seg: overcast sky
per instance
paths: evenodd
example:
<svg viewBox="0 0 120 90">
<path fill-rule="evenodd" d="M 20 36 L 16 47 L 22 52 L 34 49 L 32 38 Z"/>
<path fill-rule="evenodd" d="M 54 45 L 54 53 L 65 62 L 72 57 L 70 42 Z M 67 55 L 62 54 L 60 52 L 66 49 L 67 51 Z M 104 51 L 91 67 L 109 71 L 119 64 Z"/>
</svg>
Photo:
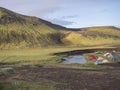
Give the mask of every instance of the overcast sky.
<svg viewBox="0 0 120 90">
<path fill-rule="evenodd" d="M 62 25 L 66 27 L 77 28 L 85 27 L 98 26 L 120 26 L 120 0 L 0 0 L 0 7 L 3 7 L 22 14 L 32 16 L 36 16 L 43 19 L 50 21 L 56 24 Z"/>
</svg>

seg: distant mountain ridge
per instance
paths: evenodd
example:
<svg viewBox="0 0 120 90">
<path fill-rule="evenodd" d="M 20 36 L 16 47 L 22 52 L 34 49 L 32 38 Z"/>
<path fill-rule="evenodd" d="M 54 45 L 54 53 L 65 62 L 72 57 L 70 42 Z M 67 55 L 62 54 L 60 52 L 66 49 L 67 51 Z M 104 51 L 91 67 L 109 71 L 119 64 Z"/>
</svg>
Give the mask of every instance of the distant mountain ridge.
<svg viewBox="0 0 120 90">
<path fill-rule="evenodd" d="M 83 28 L 77 29 L 72 29 L 68 28 L 55 24 L 52 23 L 36 17 L 27 16 L 19 14 L 4 8 L 0 7 L 0 48 L 18 48 L 33 47 L 37 47 L 56 46 L 66 46 L 64 45 L 71 46 L 89 46 L 96 45 L 109 44 L 120 43 L 120 29 L 112 26 L 94 27 Z"/>
</svg>

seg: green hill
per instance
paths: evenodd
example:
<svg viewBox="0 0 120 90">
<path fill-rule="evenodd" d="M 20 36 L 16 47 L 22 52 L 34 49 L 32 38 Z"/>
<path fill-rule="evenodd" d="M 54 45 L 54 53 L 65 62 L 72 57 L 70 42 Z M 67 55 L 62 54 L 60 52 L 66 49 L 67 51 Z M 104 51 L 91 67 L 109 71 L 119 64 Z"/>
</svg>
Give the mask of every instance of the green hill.
<svg viewBox="0 0 120 90">
<path fill-rule="evenodd" d="M 120 29 L 115 27 L 95 27 L 76 29 L 71 29 L 60 26 L 41 19 L 36 17 L 32 17 L 19 14 L 16 13 L 1 7 L 0 8 L 0 48 L 21 48 L 30 47 L 34 47 L 41 46 L 39 47 L 54 46 L 66 45 L 73 46 L 85 46 L 98 45 L 107 44 L 120 43 Z"/>
<path fill-rule="evenodd" d="M 73 45 L 82 46 L 91 46 L 98 45 L 113 44 L 120 44 L 120 29 L 112 26 L 103 26 L 99 27 L 92 27 L 79 29 L 81 30 L 76 32 L 71 32 L 66 36 L 64 40 L 69 41 L 69 43 L 72 43 Z"/>
<path fill-rule="evenodd" d="M 0 44 L 1 48 L 6 47 L 18 47 L 16 48 L 23 47 L 40 46 L 57 45 L 59 44 L 60 46 L 62 43 L 61 39 L 61 35 L 62 35 L 60 31 L 56 29 L 67 29 L 61 26 L 56 25 L 46 21 L 38 18 L 36 17 L 31 17 L 18 14 L 3 8 L 0 8 Z"/>
</svg>

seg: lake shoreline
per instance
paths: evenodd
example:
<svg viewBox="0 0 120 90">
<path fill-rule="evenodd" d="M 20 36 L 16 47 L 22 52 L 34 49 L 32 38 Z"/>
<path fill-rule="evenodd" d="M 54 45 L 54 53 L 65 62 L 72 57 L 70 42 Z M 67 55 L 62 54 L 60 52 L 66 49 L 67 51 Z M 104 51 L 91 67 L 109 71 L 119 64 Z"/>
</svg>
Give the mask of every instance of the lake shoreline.
<svg viewBox="0 0 120 90">
<path fill-rule="evenodd" d="M 53 55 L 69 55 L 67 56 L 72 55 L 80 55 L 88 53 L 92 53 L 98 51 L 112 51 L 113 50 L 120 51 L 120 48 L 116 47 L 112 47 L 114 48 L 97 48 L 93 49 L 95 48 L 90 49 L 76 50 L 69 51 L 56 53 L 53 53 Z"/>
</svg>

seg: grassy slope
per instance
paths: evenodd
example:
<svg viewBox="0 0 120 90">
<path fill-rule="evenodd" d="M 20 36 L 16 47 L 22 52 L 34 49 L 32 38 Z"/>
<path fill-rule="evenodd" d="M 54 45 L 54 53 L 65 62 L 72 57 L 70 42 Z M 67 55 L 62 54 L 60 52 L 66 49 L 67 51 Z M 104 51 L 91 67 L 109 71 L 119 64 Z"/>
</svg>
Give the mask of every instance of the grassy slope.
<svg viewBox="0 0 120 90">
<path fill-rule="evenodd" d="M 89 27 L 91 28 L 85 28 L 80 30 L 82 31 L 74 32 L 70 32 L 64 39 L 65 41 L 69 41 L 69 43 L 71 43 L 75 45 L 79 46 L 83 45 L 81 46 L 85 46 L 100 45 L 109 44 L 120 43 L 120 29 L 113 27 Z"/>
<path fill-rule="evenodd" d="M 58 29 L 57 31 L 54 27 L 53 29 L 53 24 L 52 24 L 48 22 L 35 17 L 31 17 L 20 15 L 5 9 L 1 8 L 0 9 L 0 44 L 1 48 L 5 48 L 18 47 L 16 48 L 23 47 L 37 46 L 44 46 L 53 45 L 62 44 L 61 40 L 60 42 L 61 36 L 61 34 Z M 62 26 L 61 29 L 63 29 Z"/>
<path fill-rule="evenodd" d="M 98 45 L 109 44 L 120 43 L 120 29 L 113 27 L 95 27 L 79 29 L 76 29 L 77 31 L 74 29 L 68 29 L 64 27 L 57 25 L 51 23 L 35 17 L 31 17 L 18 14 L 3 8 L 0 8 L 0 48 L 2 49 L 7 48 L 20 48 L 31 47 L 35 47 L 39 46 L 42 47 L 63 45 L 78 46 L 91 46 Z"/>
</svg>

